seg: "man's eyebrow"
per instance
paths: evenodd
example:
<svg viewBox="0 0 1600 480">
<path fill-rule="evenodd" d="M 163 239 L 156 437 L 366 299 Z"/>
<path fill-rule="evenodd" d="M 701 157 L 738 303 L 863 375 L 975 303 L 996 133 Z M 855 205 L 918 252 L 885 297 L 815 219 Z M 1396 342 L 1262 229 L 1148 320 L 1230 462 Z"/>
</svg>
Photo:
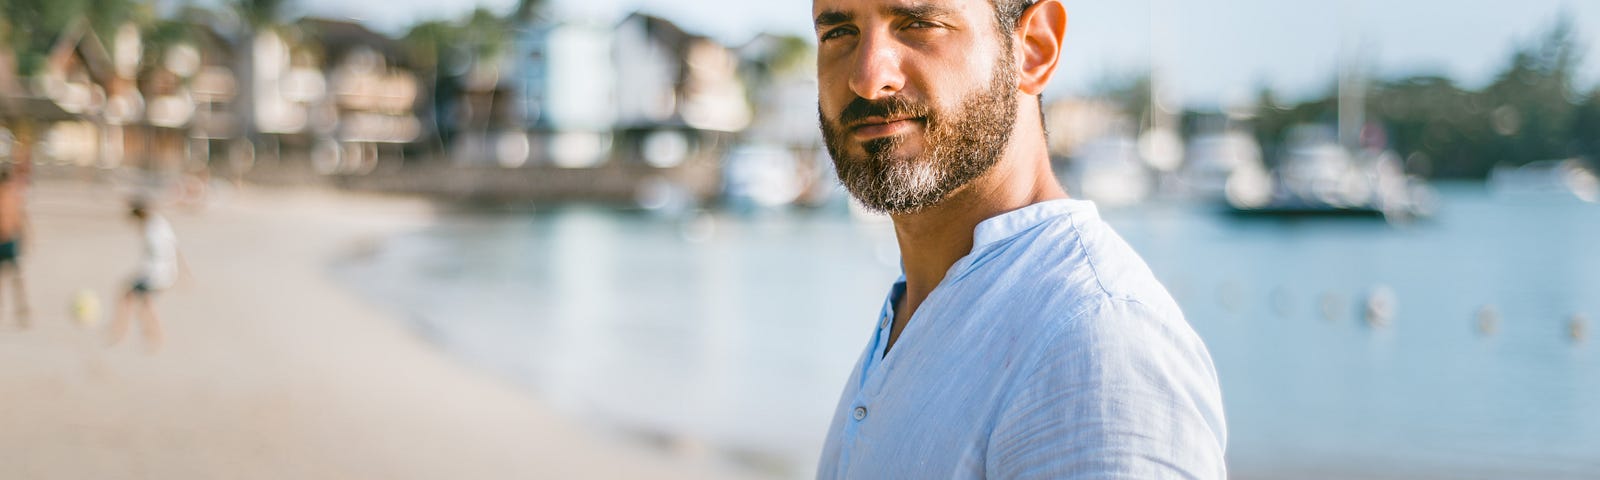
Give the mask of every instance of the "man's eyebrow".
<svg viewBox="0 0 1600 480">
<path fill-rule="evenodd" d="M 931 3 L 915 3 L 908 5 L 896 5 L 888 7 L 886 11 L 895 16 L 919 19 L 924 19 L 949 16 L 953 15 L 957 12 L 951 8 Z"/>
<path fill-rule="evenodd" d="M 884 8 L 886 12 L 893 16 L 907 18 L 922 19 L 937 18 L 955 15 L 957 11 L 948 7 L 930 3 L 919 3 L 907 5 L 895 5 Z M 826 27 L 851 22 L 854 18 L 853 14 L 837 10 L 829 10 L 823 12 L 816 17 L 814 23 L 816 28 L 820 29 Z"/>
<path fill-rule="evenodd" d="M 815 19 L 815 27 L 820 28 L 846 23 L 853 19 L 853 15 L 848 13 L 836 10 L 829 10 L 821 13 Z"/>
</svg>

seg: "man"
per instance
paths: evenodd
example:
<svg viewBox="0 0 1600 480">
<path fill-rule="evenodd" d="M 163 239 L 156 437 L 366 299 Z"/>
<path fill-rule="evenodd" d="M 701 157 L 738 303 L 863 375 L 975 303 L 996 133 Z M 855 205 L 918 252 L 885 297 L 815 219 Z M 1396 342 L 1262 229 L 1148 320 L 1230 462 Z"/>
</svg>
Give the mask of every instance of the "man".
<svg viewBox="0 0 1600 480">
<path fill-rule="evenodd" d="M 822 478 L 1224 478 L 1226 433 L 1217 378 L 1208 353 L 1172 299 L 1133 250 L 1100 219 L 1092 203 L 1067 198 L 1050 169 L 1039 97 L 1057 67 L 1068 16 L 1060 0 L 813 0 L 818 51 L 820 122 L 841 183 L 865 206 L 891 215 L 902 255 L 903 278 L 892 287 L 868 347 L 846 385 L 828 435 L 817 475 Z"/>
<path fill-rule="evenodd" d="M 14 174 L 10 168 L 0 169 L 0 284 L 9 281 L 13 287 L 13 300 L 16 304 L 16 320 L 19 327 L 25 329 L 29 327 L 29 309 L 23 274 L 20 263 L 23 244 L 29 234 L 26 212 L 23 179 Z M 18 152 L 17 159 L 25 161 L 26 152 Z"/>
</svg>

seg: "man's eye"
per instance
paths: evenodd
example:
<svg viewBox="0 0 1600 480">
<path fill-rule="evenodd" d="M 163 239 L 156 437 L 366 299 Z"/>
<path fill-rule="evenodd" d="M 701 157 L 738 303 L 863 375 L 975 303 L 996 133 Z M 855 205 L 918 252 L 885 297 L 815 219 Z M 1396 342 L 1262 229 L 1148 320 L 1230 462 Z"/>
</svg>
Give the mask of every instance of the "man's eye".
<svg viewBox="0 0 1600 480">
<path fill-rule="evenodd" d="M 840 37 L 854 32 L 847 28 L 836 28 L 825 32 L 821 35 L 820 40 L 824 41 Z"/>
<path fill-rule="evenodd" d="M 907 24 L 906 28 L 914 29 L 933 28 L 939 26 L 931 22 L 925 21 L 914 21 Z"/>
</svg>

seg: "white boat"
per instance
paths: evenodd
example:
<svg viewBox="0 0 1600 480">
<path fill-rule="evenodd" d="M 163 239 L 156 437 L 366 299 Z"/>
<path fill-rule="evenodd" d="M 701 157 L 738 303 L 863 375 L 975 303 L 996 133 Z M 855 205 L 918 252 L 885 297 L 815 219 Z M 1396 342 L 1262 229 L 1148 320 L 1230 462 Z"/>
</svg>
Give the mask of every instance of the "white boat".
<svg viewBox="0 0 1600 480">
<path fill-rule="evenodd" d="M 1225 198 L 1229 181 L 1235 174 L 1248 175 L 1252 173 L 1264 173 L 1261 148 L 1254 138 L 1247 132 L 1231 130 L 1223 133 L 1200 135 L 1189 141 L 1183 166 L 1178 172 L 1182 193 L 1192 198 L 1215 201 Z"/>
<path fill-rule="evenodd" d="M 1489 188 L 1498 196 L 1509 197 L 1544 196 L 1571 197 L 1591 203 L 1600 201 L 1600 179 L 1593 169 L 1578 159 L 1563 159 L 1539 161 L 1516 167 L 1498 164 L 1491 172 L 1488 181 Z"/>
<path fill-rule="evenodd" d="M 1369 216 L 1402 221 L 1432 214 L 1434 194 L 1425 183 L 1404 173 L 1398 154 L 1387 150 L 1352 152 L 1338 143 L 1320 127 L 1298 127 L 1291 135 L 1291 142 L 1274 175 L 1258 177 L 1256 185 L 1244 185 L 1240 182 L 1230 182 L 1228 200 L 1235 213 L 1251 215 L 1296 216 Z M 1271 191 L 1269 196 L 1236 195 L 1234 190 Z M 1266 187 L 1258 183 L 1269 182 Z"/>
<path fill-rule="evenodd" d="M 1064 184 L 1073 196 L 1094 201 L 1105 206 L 1123 206 L 1141 202 L 1150 195 L 1153 187 L 1153 177 L 1141 158 L 1137 142 L 1126 136 L 1110 135 L 1085 143 L 1070 160 Z"/>
</svg>

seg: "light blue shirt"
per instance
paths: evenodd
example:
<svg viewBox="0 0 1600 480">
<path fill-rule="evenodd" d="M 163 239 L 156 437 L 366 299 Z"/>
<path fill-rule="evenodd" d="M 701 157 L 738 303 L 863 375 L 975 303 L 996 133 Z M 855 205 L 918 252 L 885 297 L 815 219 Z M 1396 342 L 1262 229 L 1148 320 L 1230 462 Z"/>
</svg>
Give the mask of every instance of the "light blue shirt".
<svg viewBox="0 0 1600 480">
<path fill-rule="evenodd" d="M 973 478 L 1032 478 L 1225 479 L 1226 428 L 1217 376 L 1208 352 L 1175 303 L 1137 254 L 1102 220 L 1091 202 L 1065 199 L 1039 203 L 982 221 L 975 229 L 973 251 L 957 261 L 913 315 L 893 347 L 884 355 L 894 307 L 905 288 L 903 276 L 894 286 L 877 319 L 875 333 L 845 387 L 832 422 L 818 470 L 818 478 L 896 479 Z"/>
</svg>

